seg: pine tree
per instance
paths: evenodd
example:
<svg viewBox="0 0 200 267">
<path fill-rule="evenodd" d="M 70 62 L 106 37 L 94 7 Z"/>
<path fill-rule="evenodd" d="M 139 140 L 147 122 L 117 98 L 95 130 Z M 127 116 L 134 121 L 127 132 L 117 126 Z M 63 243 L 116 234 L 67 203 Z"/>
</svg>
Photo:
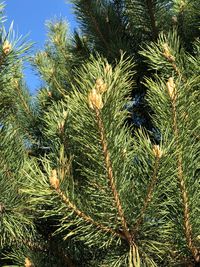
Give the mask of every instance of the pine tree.
<svg viewBox="0 0 200 267">
<path fill-rule="evenodd" d="M 32 110 L 30 97 L 27 89 L 23 81 L 22 68 L 22 54 L 25 61 L 26 57 L 26 53 L 30 46 L 23 38 L 17 37 L 13 29 L 13 25 L 12 23 L 7 33 L 3 25 L 4 20 L 3 11 L 4 5 L 0 4 L 1 12 L 0 51 L 0 139 L 0 256 L 0 265 L 2 266 L 2 261 L 3 253 L 9 248 L 25 240 L 28 242 L 34 237 L 34 230 L 33 217 L 27 210 L 25 200 L 27 198 L 19 193 L 21 180 L 22 177 L 19 174 L 27 154 L 27 148 L 33 140 L 30 140 L 29 122 L 32 118 L 31 116 Z"/>
<path fill-rule="evenodd" d="M 144 127 L 150 132 L 157 143 L 157 130 L 153 129 L 149 114 L 152 112 L 148 106 L 145 99 L 146 88 L 144 85 L 144 80 L 146 76 L 151 76 L 152 71 L 149 72 L 148 66 L 140 55 L 141 46 L 152 41 L 156 41 L 160 33 L 166 33 L 171 30 L 177 29 L 183 45 L 186 50 L 192 53 L 192 44 L 195 38 L 199 37 L 199 15 L 200 13 L 199 8 L 200 4 L 199 0 L 195 1 L 179 0 L 100 0 L 78 0 L 72 1 L 75 6 L 75 13 L 79 22 L 83 34 L 88 41 L 88 47 L 91 53 L 95 52 L 96 50 L 108 59 L 109 63 L 114 63 L 116 58 L 120 59 L 121 51 L 126 52 L 126 56 L 132 56 L 136 64 L 137 73 L 135 79 L 137 86 L 132 89 L 132 98 L 128 108 L 132 111 L 131 122 L 135 128 Z"/>
<path fill-rule="evenodd" d="M 17 45 L 2 31 L 1 74 L 1 161 L 0 214 L 1 218 L 0 249 L 3 266 L 127 266 L 131 267 L 148 266 L 198 266 L 200 259 L 200 222 L 198 218 L 200 209 L 199 172 L 199 83 L 200 71 L 199 67 L 200 49 L 198 35 L 198 13 L 194 1 L 87 1 L 75 1 L 76 11 L 82 26 L 82 35 L 75 33 L 71 41 L 67 34 L 67 24 L 62 20 L 48 22 L 49 38 L 43 51 L 38 53 L 32 61 L 44 82 L 35 100 L 31 99 L 23 81 L 21 63 L 21 56 L 28 47 Z M 151 113 L 151 129 L 141 127 L 137 129 L 128 123 L 133 92 L 139 89 L 146 91 L 145 100 Z"/>
</svg>

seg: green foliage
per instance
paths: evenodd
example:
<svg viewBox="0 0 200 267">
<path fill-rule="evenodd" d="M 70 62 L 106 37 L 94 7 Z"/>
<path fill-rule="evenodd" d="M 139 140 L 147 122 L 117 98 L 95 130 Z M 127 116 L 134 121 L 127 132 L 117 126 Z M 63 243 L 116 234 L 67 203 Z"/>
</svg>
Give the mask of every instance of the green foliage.
<svg viewBox="0 0 200 267">
<path fill-rule="evenodd" d="M 200 223 L 198 217 L 200 208 L 199 171 L 199 133 L 200 129 L 199 92 L 199 56 L 198 21 L 199 13 L 194 1 L 142 1 L 136 0 L 116 1 L 74 1 L 75 10 L 80 22 L 82 33 L 75 32 L 73 38 L 68 37 L 66 22 L 61 19 L 47 22 L 48 38 L 44 50 L 37 53 L 31 61 L 43 81 L 42 87 L 35 98 L 31 97 L 23 79 L 22 68 L 29 46 L 14 35 L 12 25 L 8 33 L 2 28 L 0 39 L 0 174 L 0 266 L 43 266 L 98 266 L 105 267 L 198 266 L 200 259 Z M 146 92 L 145 99 L 152 125 L 151 129 L 146 127 L 133 128 L 129 123 L 133 115 L 129 105 L 132 95 L 141 90 Z M 154 137 L 156 131 L 158 138 Z"/>
<path fill-rule="evenodd" d="M 115 58 L 120 58 L 120 51 L 126 51 L 131 54 L 131 43 L 126 32 L 126 23 L 124 17 L 115 8 L 115 4 L 111 1 L 101 1 L 97 0 L 93 1 L 81 1 L 72 1 L 75 6 L 75 13 L 78 19 L 81 26 L 82 31 L 88 40 L 88 47 L 90 48 L 91 52 L 96 50 L 106 57 L 111 60 L 115 60 Z"/>
</svg>

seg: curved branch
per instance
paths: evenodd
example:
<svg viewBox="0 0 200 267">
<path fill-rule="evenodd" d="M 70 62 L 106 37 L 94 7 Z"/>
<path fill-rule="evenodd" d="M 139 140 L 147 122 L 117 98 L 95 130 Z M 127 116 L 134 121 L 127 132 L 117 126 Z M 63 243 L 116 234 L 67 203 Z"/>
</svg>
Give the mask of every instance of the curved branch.
<svg viewBox="0 0 200 267">
<path fill-rule="evenodd" d="M 121 220 L 123 231 L 129 244 L 133 243 L 132 242 L 132 237 L 129 231 L 126 219 L 124 215 L 124 213 L 119 195 L 116 188 L 114 174 L 113 176 L 113 171 L 109 153 L 108 148 L 105 132 L 104 126 L 100 115 L 100 111 L 97 109 L 95 109 L 96 116 L 100 137 L 105 163 L 106 168 L 109 182 L 109 185 L 113 194 L 113 196 L 115 200 L 118 213 Z"/>
<path fill-rule="evenodd" d="M 108 146 L 104 127 L 103 122 L 100 115 L 100 110 L 97 108 L 95 108 L 95 111 L 100 138 L 101 143 L 107 172 L 109 183 L 109 185 L 113 194 L 117 209 L 121 222 L 123 230 L 123 234 L 130 247 L 130 251 L 129 260 L 130 261 L 129 266 L 132 267 L 140 267 L 140 258 L 138 250 L 138 246 L 134 243 L 134 238 L 129 229 L 128 226 L 124 213 L 119 195 L 116 187 L 114 175 L 109 152 L 108 150 Z"/>
<path fill-rule="evenodd" d="M 69 209 L 73 210 L 76 215 L 81 218 L 86 222 L 93 225 L 94 226 L 100 230 L 107 233 L 111 233 L 113 236 L 117 236 L 123 239 L 125 239 L 123 233 L 117 232 L 111 228 L 104 225 L 98 222 L 94 221 L 91 217 L 87 215 L 76 207 L 76 205 L 71 202 L 67 196 L 63 193 L 59 187 L 55 189 L 57 190 L 56 191 L 62 200 L 67 206 Z"/>
<path fill-rule="evenodd" d="M 185 235 L 187 242 L 188 247 L 190 250 L 196 262 L 200 262 L 200 252 L 195 246 L 193 242 L 193 238 L 192 227 L 190 221 L 189 200 L 188 194 L 184 178 L 183 167 L 182 156 L 180 152 L 179 136 L 179 132 L 177 120 L 176 101 L 176 97 L 172 97 L 174 98 L 171 98 L 172 111 L 173 123 L 173 129 L 175 137 L 175 141 L 178 152 L 177 155 L 178 175 L 178 179 L 181 193 L 183 209 L 184 221 Z"/>
</svg>

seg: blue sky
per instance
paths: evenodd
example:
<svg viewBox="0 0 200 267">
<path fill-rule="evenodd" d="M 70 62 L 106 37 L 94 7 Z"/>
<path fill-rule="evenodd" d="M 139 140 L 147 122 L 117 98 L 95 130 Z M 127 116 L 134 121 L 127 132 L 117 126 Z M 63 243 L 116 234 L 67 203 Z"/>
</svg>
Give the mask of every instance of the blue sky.
<svg viewBox="0 0 200 267">
<path fill-rule="evenodd" d="M 55 17 L 64 17 L 68 21 L 71 31 L 77 26 L 74 14 L 73 13 L 73 6 L 68 1 L 64 0 L 5 0 L 6 7 L 5 12 L 7 19 L 6 26 L 8 27 L 11 22 L 14 21 L 14 28 L 16 32 L 20 35 L 25 35 L 29 33 L 28 40 L 35 42 L 33 50 L 42 49 L 46 38 L 46 33 L 45 22 Z M 40 83 L 34 73 L 30 67 L 26 67 L 25 72 L 27 83 L 30 89 L 31 93 L 34 93 Z"/>
</svg>

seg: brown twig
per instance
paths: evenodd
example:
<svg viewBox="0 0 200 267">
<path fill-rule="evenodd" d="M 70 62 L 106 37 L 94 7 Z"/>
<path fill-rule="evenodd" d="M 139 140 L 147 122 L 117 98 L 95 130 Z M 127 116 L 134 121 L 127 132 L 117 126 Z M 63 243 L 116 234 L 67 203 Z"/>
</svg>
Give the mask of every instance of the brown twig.
<svg viewBox="0 0 200 267">
<path fill-rule="evenodd" d="M 17 84 L 15 87 L 15 88 L 22 103 L 27 114 L 29 114 L 32 118 L 33 116 L 33 115 L 29 108 L 27 103 L 26 102 L 23 96 L 19 87 L 18 81 Z"/>
<path fill-rule="evenodd" d="M 195 246 L 193 243 L 192 235 L 192 227 L 190 221 L 189 200 L 188 194 L 186 186 L 184 179 L 183 168 L 182 156 L 180 152 L 179 136 L 179 132 L 177 120 L 176 101 L 176 97 L 172 97 L 174 98 L 171 98 L 173 123 L 173 131 L 174 131 L 176 147 L 178 151 L 177 156 L 178 174 L 178 178 L 182 199 L 183 208 L 184 220 L 185 235 L 187 242 L 188 248 L 189 248 L 196 262 L 200 262 L 200 252 Z"/>
<path fill-rule="evenodd" d="M 95 109 L 98 127 L 100 135 L 100 138 L 104 156 L 107 173 L 108 174 L 109 184 L 111 188 L 116 204 L 118 212 L 119 215 L 121 220 L 123 229 L 126 236 L 129 240 L 128 228 L 126 220 L 124 214 L 120 199 L 119 195 L 116 188 L 113 172 L 111 163 L 110 156 L 108 151 L 108 147 L 105 135 L 105 132 L 102 120 L 101 121 L 100 113 L 98 109 Z"/>
<path fill-rule="evenodd" d="M 153 1 L 151 0 L 146 0 L 146 2 L 149 12 L 148 12 L 150 17 L 150 21 L 152 29 L 152 32 L 153 40 L 156 40 L 158 37 L 158 30 L 156 24 L 155 15 L 153 5 Z"/>
<path fill-rule="evenodd" d="M 87 12 L 90 17 L 97 33 L 107 49 L 107 51 L 111 51 L 110 50 L 109 46 L 102 33 L 100 29 L 97 21 L 95 17 L 94 15 L 93 17 L 92 11 L 91 13 L 92 9 L 90 5 L 90 1 L 88 2 L 87 0 Z"/>
<path fill-rule="evenodd" d="M 96 117 L 98 126 L 103 153 L 109 182 L 110 187 L 113 194 L 114 199 L 116 203 L 117 210 L 120 218 L 123 230 L 122 233 L 124 234 L 125 238 L 128 243 L 130 247 L 130 254 L 129 256 L 130 266 L 139 267 L 140 265 L 140 258 L 137 245 L 135 244 L 133 235 L 131 235 L 131 233 L 128 227 L 127 223 L 122 206 L 121 202 L 120 197 L 117 190 L 114 177 L 113 170 L 108 149 L 108 145 L 107 143 L 105 131 L 102 119 L 101 118 L 99 109 L 95 108 Z"/>
<path fill-rule="evenodd" d="M 122 234 L 124 234 L 126 240 L 130 246 L 131 255 L 132 255 L 130 260 L 133 264 L 134 267 L 139 267 L 140 265 L 140 259 L 138 251 L 138 248 L 134 241 L 134 237 L 132 236 L 127 223 L 122 206 L 119 194 L 116 187 L 114 175 L 109 152 L 108 150 L 108 146 L 104 127 L 103 122 L 100 115 L 100 111 L 98 108 L 94 108 L 95 112 L 99 131 L 101 144 L 107 172 L 107 176 L 109 181 L 109 185 L 113 194 L 117 209 L 121 222 L 123 230 Z"/>
<path fill-rule="evenodd" d="M 98 222 L 97 222 L 91 218 L 91 217 L 87 215 L 82 211 L 77 208 L 75 204 L 73 204 L 65 194 L 61 191 L 60 187 L 59 187 L 55 189 L 62 200 L 66 205 L 69 209 L 73 210 L 76 215 L 81 218 L 86 222 L 93 225 L 94 226 L 100 230 L 107 233 L 111 233 L 113 236 L 117 236 L 123 239 L 125 239 L 125 237 L 123 235 L 123 233 L 117 232 L 111 228 L 104 225 Z"/>
</svg>

